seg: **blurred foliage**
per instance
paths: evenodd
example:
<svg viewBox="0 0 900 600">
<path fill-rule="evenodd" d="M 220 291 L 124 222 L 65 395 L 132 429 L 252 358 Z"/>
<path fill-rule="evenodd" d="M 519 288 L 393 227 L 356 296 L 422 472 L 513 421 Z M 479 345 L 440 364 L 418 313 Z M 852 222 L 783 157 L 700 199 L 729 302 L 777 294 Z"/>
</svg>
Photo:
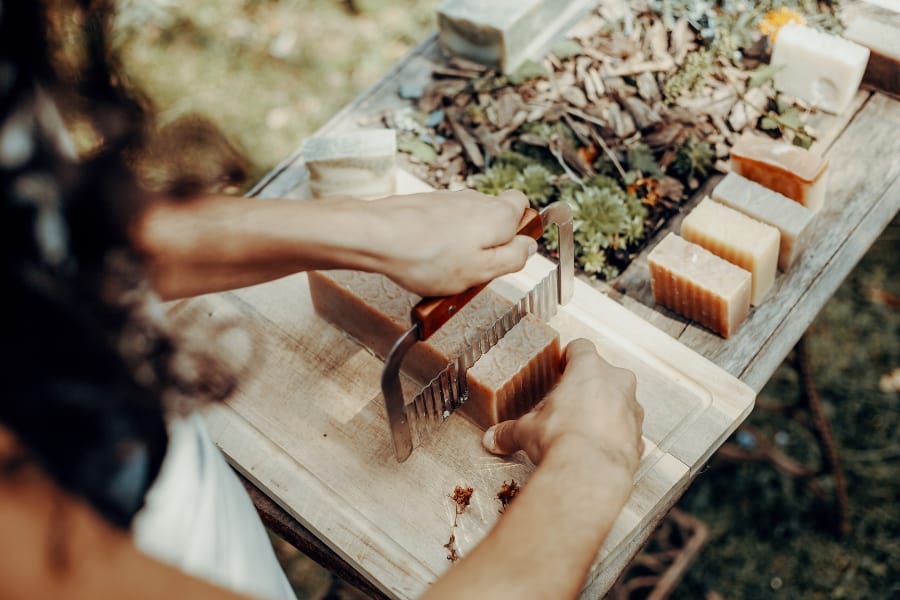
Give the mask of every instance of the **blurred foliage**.
<svg viewBox="0 0 900 600">
<path fill-rule="evenodd" d="M 283 160 L 308 136 L 381 75 L 434 28 L 437 0 L 360 0 L 340 2 L 325 0 L 195 0 L 189 3 L 172 0 L 120 0 L 115 41 L 131 79 L 153 99 L 162 125 L 194 112 L 209 116 L 252 161 L 250 181 L 256 180 Z"/>
</svg>

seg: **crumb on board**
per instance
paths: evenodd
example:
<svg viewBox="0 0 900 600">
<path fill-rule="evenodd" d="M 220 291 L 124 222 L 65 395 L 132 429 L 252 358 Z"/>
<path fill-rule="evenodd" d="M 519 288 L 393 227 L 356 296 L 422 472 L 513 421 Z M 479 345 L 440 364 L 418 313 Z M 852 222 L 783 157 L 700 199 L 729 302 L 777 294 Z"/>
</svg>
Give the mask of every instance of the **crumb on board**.
<svg viewBox="0 0 900 600">
<path fill-rule="evenodd" d="M 513 479 L 508 483 L 504 481 L 499 492 L 498 492 L 496 496 L 502 505 L 498 512 L 503 513 L 508 505 L 509 505 L 518 493 L 520 489 L 519 484 Z"/>
<path fill-rule="evenodd" d="M 450 535 L 448 542 L 443 547 L 448 550 L 447 561 L 456 562 L 460 558 L 456 544 L 455 531 L 458 525 L 458 518 L 470 504 L 474 489 L 468 486 L 456 486 L 452 494 L 447 496 L 455 502 L 455 513 Z"/>
<path fill-rule="evenodd" d="M 453 493 L 450 497 L 456 504 L 456 514 L 458 515 L 463 513 L 470 503 L 473 492 L 474 491 L 472 487 L 468 487 L 456 486 Z"/>
</svg>

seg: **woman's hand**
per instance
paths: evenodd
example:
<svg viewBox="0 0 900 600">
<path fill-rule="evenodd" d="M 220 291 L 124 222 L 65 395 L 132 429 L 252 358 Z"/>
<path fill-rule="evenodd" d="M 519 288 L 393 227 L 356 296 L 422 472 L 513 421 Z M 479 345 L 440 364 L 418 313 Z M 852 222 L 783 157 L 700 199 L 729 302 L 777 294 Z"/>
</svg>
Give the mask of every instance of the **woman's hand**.
<svg viewBox="0 0 900 600">
<path fill-rule="evenodd" d="M 382 262 L 377 269 L 402 286 L 422 296 L 436 296 L 457 293 L 503 274 L 519 270 L 538 247 L 531 237 L 515 235 L 529 201 L 522 193 L 515 191 L 505 192 L 495 197 L 472 191 L 440 192 L 391 197 L 369 203 L 371 222 L 378 243 L 375 250 Z"/>
<path fill-rule="evenodd" d="M 484 445 L 489 451 L 499 454 L 507 454 L 523 449 L 535 464 L 539 463 L 554 446 L 571 442 L 576 446 L 601 453 L 607 461 L 624 467 L 631 476 L 637 469 L 643 450 L 641 434 L 643 411 L 635 399 L 636 381 L 633 372 L 613 366 L 601 358 L 590 341 L 579 339 L 570 343 L 565 352 L 565 371 L 557 387 L 530 412 L 517 420 L 500 423 L 485 432 Z"/>
</svg>

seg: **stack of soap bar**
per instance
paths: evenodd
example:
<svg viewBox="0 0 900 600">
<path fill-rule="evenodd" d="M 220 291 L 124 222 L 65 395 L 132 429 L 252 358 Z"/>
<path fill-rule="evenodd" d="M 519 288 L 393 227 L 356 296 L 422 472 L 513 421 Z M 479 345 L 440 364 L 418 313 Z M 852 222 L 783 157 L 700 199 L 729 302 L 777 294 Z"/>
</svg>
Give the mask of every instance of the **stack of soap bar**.
<svg viewBox="0 0 900 600">
<path fill-rule="evenodd" d="M 438 7 L 439 44 L 445 53 L 470 59 L 503 72 L 512 72 L 528 58 L 536 58 L 544 52 L 579 18 L 594 6 L 594 2 L 589 0 L 446 0 Z"/>
<path fill-rule="evenodd" d="M 814 213 L 801 205 L 780 194 L 732 172 L 727 175 L 717 186 L 712 193 L 713 199 L 756 220 L 776 228 L 780 234 L 780 244 L 778 260 L 778 267 L 783 271 L 787 270 L 802 250 L 811 229 Z"/>
<path fill-rule="evenodd" d="M 555 384 L 560 374 L 560 355 L 557 331 L 538 319 L 527 315 L 507 336 L 513 336 L 509 342 L 496 345 L 471 368 L 468 381 L 472 394 L 462 409 L 484 428 L 494 424 L 496 416 L 520 415 Z M 393 344 L 410 326 L 410 311 L 420 298 L 380 274 L 335 270 L 308 273 L 310 291 L 314 307 L 319 315 L 343 329 L 378 356 L 385 358 Z M 424 386 L 452 360 L 474 344 L 481 333 L 510 309 L 510 302 L 490 290 L 484 290 L 428 339 L 413 346 L 404 359 L 402 371 Z M 522 387 L 526 381 L 536 386 L 527 390 Z"/>
<path fill-rule="evenodd" d="M 396 159 L 397 147 L 395 130 L 367 130 L 310 138 L 303 144 L 303 158 L 309 172 L 309 186 L 314 197 L 349 196 L 372 198 L 394 194 L 396 187 Z"/>
<path fill-rule="evenodd" d="M 818 211 L 824 203 L 827 187 L 827 173 L 828 161 L 820 156 L 802 148 L 753 134 L 748 132 L 744 134 L 731 149 L 731 165 L 733 171 L 791 199 L 814 211 Z"/>
<path fill-rule="evenodd" d="M 844 37 L 870 49 L 869 61 L 864 76 L 863 81 L 877 88 L 896 95 L 900 95 L 900 27 L 889 21 L 879 21 L 869 16 L 861 15 L 851 21 L 844 32 Z M 897 9 L 900 10 L 900 3 L 898 3 Z"/>
<path fill-rule="evenodd" d="M 735 332 L 740 323 L 746 318 L 750 308 L 751 274 L 695 244 L 686 241 L 673 233 L 669 233 L 648 256 L 653 294 L 657 302 L 717 332 L 726 338 Z"/>
<path fill-rule="evenodd" d="M 869 57 L 869 50 L 861 45 L 838 36 L 825 33 L 804 25 L 789 24 L 779 30 L 772 53 L 771 64 L 780 68 L 773 77 L 776 89 L 804 100 L 828 112 L 841 113 L 848 107 L 860 85 Z"/>
<path fill-rule="evenodd" d="M 774 282 L 779 253 L 779 231 L 773 227 L 755 220 L 737 211 L 716 202 L 707 197 L 702 200 L 683 221 L 681 227 L 681 234 L 684 239 L 701 246 L 718 256 L 752 273 L 751 304 L 758 305 L 772 286 Z"/>
</svg>

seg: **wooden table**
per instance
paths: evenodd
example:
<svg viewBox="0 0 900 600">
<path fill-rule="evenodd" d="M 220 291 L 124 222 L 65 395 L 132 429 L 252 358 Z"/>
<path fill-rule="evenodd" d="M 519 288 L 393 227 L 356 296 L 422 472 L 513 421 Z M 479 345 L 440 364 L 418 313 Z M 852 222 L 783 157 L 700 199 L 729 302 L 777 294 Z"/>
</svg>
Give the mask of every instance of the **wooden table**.
<svg viewBox="0 0 900 600">
<path fill-rule="evenodd" d="M 699 447 L 687 448 L 687 437 L 660 445 L 662 459 L 648 460 L 644 480 L 656 478 L 665 489 L 646 502 L 645 512 L 605 555 L 590 579 L 584 595 L 595 597 L 606 591 L 712 453 L 749 413 L 752 401 L 834 291 L 900 209 L 900 101 L 862 89 L 847 112 L 839 116 L 815 115 L 810 123 L 819 137 L 813 149 L 826 154 L 831 163 L 828 202 L 818 215 L 809 247 L 789 273 L 779 274 L 774 290 L 728 341 L 653 304 L 645 256 L 668 231 L 678 229 L 680 218 L 674 219 L 623 274 L 610 284 L 590 280 L 592 291 L 582 291 L 583 299 L 599 302 L 610 321 L 627 321 L 638 341 L 632 355 L 621 357 L 626 364 L 636 356 L 661 368 L 674 381 L 703 382 L 713 399 L 691 419 L 691 428 L 716 432 L 695 439 Z M 396 548 L 396 557 L 365 545 L 382 534 L 373 519 L 342 523 L 328 518 L 330 506 L 314 503 L 334 492 L 287 451 L 293 440 L 272 441 L 271 429 L 279 425 L 278 401 L 270 410 L 247 409 L 245 398 L 209 414 L 211 432 L 236 469 L 245 476 L 263 517 L 282 535 L 328 567 L 376 596 L 414 596 L 434 573 L 409 565 L 416 560 L 403 558 L 408 548 Z M 320 130 L 320 134 L 370 125 L 382 114 L 407 105 L 397 94 L 401 83 L 427 83 L 433 64 L 441 60 L 433 36 L 409 53 L 383 79 L 342 110 Z M 220 306 L 265 321 L 272 335 L 290 330 L 290 311 L 274 299 L 302 293 L 302 281 L 277 283 L 214 299 Z M 263 179 L 250 194 L 259 197 L 306 197 L 306 170 L 299 150 Z M 717 183 L 715 177 L 685 206 L 689 209 Z M 597 329 L 609 332 L 621 327 L 598 316 Z M 312 359 L 311 351 L 298 341 L 297 355 Z M 294 352 L 289 335 L 281 353 Z M 642 502 L 639 480 L 633 500 Z M 663 416 L 647 413 L 651 424 Z M 277 395 L 274 382 L 266 389 Z"/>
</svg>

